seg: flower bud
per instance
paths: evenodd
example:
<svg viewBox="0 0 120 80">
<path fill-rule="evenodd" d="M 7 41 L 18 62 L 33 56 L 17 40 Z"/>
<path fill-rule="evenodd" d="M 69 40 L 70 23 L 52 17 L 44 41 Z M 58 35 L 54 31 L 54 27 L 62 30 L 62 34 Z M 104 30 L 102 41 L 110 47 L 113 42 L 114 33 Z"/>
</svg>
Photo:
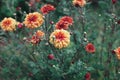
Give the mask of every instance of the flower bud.
<svg viewBox="0 0 120 80">
<path fill-rule="evenodd" d="M 49 54 L 48 57 L 49 60 L 53 60 L 54 59 L 54 55 L 53 54 Z"/>
</svg>

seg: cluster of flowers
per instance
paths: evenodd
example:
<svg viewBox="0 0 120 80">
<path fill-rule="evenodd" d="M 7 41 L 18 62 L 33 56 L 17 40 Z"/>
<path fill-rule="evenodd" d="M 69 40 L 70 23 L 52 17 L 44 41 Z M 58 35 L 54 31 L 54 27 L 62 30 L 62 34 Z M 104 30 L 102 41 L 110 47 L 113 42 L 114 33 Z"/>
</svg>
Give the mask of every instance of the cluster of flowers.
<svg viewBox="0 0 120 80">
<path fill-rule="evenodd" d="M 66 47 L 70 44 L 70 33 L 66 30 L 64 29 L 68 29 L 68 26 L 71 25 L 72 25 L 73 21 L 73 19 L 72 18 L 68 16 L 65 16 L 63 17 L 56 23 L 55 28 L 56 28 L 54 32 L 50 35 L 50 43 L 54 45 L 55 47 L 60 49 Z"/>
<path fill-rule="evenodd" d="M 42 13 L 42 14 L 38 12 L 35 12 L 27 14 L 24 21 L 23 22 L 23 23 L 18 22 L 14 19 L 10 17 L 11 18 L 5 18 L 1 21 L 0 25 L 2 30 L 3 29 L 5 31 L 12 31 L 16 30 L 16 26 L 21 27 L 24 25 L 26 27 L 31 29 L 40 27 L 44 22 L 44 18 L 43 15 L 47 15 L 50 12 L 55 10 L 55 7 L 54 6 L 50 4 L 47 4 L 43 6 L 40 10 Z M 70 29 L 69 28 L 69 25 L 70 27 L 73 23 L 73 18 L 69 16 L 63 16 L 63 17 L 59 19 L 59 20 L 55 25 L 55 29 L 51 34 L 49 38 L 50 38 L 49 41 L 52 44 L 57 48 L 60 49 L 67 47 L 70 43 L 70 32 L 66 30 Z M 39 30 L 36 32 L 35 33 L 29 41 L 30 42 L 33 44 L 38 44 L 43 36 L 44 36 L 45 33 L 40 30 Z M 95 48 L 93 44 L 92 43 L 88 43 L 85 47 L 85 50 L 90 53 L 94 53 L 95 52 Z M 73 0 L 73 5 L 76 5 L 74 6 L 79 5 L 77 6 L 83 7 L 86 3 L 86 1 L 84 0 Z M 120 58 L 120 48 L 117 48 L 119 49 L 114 50 L 119 60 Z"/>
<path fill-rule="evenodd" d="M 14 19 L 10 17 L 9 18 L 5 18 L 1 21 L 0 26 L 2 30 L 3 28 L 3 31 L 14 31 L 16 30 L 16 26 L 17 26 L 22 29 L 23 25 L 27 28 L 33 29 L 36 28 L 40 27 L 44 22 L 44 18 L 43 15 L 47 15 L 50 12 L 55 10 L 55 7 L 54 6 L 50 4 L 47 4 L 45 5 L 40 9 L 41 13 L 37 12 L 35 12 L 27 14 L 23 22 L 23 23 L 18 22 Z M 57 49 L 61 49 L 67 47 L 70 43 L 70 32 L 68 30 L 70 25 L 71 27 L 73 23 L 73 18 L 69 16 L 64 16 L 59 19 L 59 20 L 55 25 L 55 30 L 51 33 L 49 38 L 49 42 L 55 46 L 53 47 L 59 48 Z M 28 39 L 29 42 L 33 44 L 38 44 L 42 39 L 45 34 L 43 31 L 39 30 L 37 30 L 32 37 L 33 38 Z M 86 47 L 85 45 L 85 50 L 90 53 L 94 53 L 96 50 L 94 44 L 90 43 L 87 43 Z M 84 6 L 86 3 L 86 1 L 84 0 L 73 0 L 73 5 L 77 6 L 84 7 Z M 115 49 L 114 52 L 119 60 L 120 60 L 120 47 L 119 47 Z M 85 80 L 90 80 L 91 75 L 89 74 L 91 73 L 86 73 L 85 78 L 87 79 Z M 49 54 L 48 57 L 48 59 L 52 60 L 54 59 L 54 55 L 53 54 Z M 112 3 L 115 4 L 117 0 L 112 0 Z M 119 24 L 120 22 L 120 21 L 118 22 Z"/>
<path fill-rule="evenodd" d="M 41 40 L 44 35 L 44 34 L 45 33 L 40 30 L 39 30 L 36 32 L 35 33 L 30 40 L 27 40 L 33 44 L 38 44 Z"/>
</svg>

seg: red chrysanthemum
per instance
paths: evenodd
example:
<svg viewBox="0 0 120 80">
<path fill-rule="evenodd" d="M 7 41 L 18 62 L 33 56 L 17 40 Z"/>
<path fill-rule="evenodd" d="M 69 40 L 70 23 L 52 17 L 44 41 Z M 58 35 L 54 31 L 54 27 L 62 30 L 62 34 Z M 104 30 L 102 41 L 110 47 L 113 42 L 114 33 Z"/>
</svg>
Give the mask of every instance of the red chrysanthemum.
<svg viewBox="0 0 120 80">
<path fill-rule="evenodd" d="M 63 21 L 60 21 L 56 23 L 55 28 L 58 29 L 68 29 L 68 25 L 69 27 L 68 23 L 67 23 Z"/>
<path fill-rule="evenodd" d="M 55 10 L 55 7 L 54 6 L 50 4 L 47 4 L 43 6 L 40 10 L 43 14 L 48 14 L 50 12 Z"/>
<path fill-rule="evenodd" d="M 72 17 L 68 16 L 63 16 L 65 17 L 60 18 L 60 21 L 63 21 L 69 24 L 70 25 L 74 24 L 73 23 L 73 21 Z"/>
<path fill-rule="evenodd" d="M 86 0 L 73 0 L 73 5 L 77 6 L 78 8 L 78 6 L 83 7 L 84 7 L 85 3 L 86 5 Z"/>
<path fill-rule="evenodd" d="M 95 51 L 95 48 L 93 44 L 92 43 L 88 43 L 85 48 L 87 52 L 92 53 L 96 52 Z"/>
<path fill-rule="evenodd" d="M 32 39 L 31 37 L 30 42 L 33 44 L 38 44 L 40 42 L 40 38 L 38 38 L 38 37 L 34 35 L 33 37 L 32 35 Z"/>
<path fill-rule="evenodd" d="M 55 27 L 57 29 L 68 29 L 69 25 L 72 25 L 73 24 L 73 20 L 72 17 L 66 16 L 65 16 L 61 18 L 60 19 L 56 24 Z"/>
</svg>

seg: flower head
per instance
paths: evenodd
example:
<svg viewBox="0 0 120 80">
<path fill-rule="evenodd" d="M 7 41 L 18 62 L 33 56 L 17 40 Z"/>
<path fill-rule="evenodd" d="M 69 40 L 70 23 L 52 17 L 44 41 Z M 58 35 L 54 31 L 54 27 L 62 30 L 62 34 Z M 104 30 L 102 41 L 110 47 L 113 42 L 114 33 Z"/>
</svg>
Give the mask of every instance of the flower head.
<svg viewBox="0 0 120 80">
<path fill-rule="evenodd" d="M 96 52 L 95 51 L 95 48 L 93 44 L 92 43 L 88 43 L 85 48 L 87 52 L 92 53 Z"/>
<path fill-rule="evenodd" d="M 63 16 L 65 17 L 60 18 L 60 21 L 63 21 L 69 24 L 70 25 L 74 24 L 73 23 L 73 21 L 72 17 L 68 16 Z"/>
<path fill-rule="evenodd" d="M 70 43 L 70 33 L 67 31 L 62 29 L 60 30 L 55 30 L 52 34 L 51 32 L 50 39 L 50 43 L 54 45 L 55 47 L 60 49 L 63 48 L 67 47 Z"/>
<path fill-rule="evenodd" d="M 55 7 L 54 6 L 50 4 L 47 4 L 43 6 L 40 10 L 43 14 L 48 14 L 50 12 L 55 10 Z"/>
<path fill-rule="evenodd" d="M 49 60 L 53 60 L 54 59 L 54 55 L 53 54 L 49 54 L 48 57 Z"/>
<path fill-rule="evenodd" d="M 63 21 L 58 21 L 55 26 L 56 29 L 68 29 L 68 25 L 69 27 L 68 23 L 67 23 Z"/>
<path fill-rule="evenodd" d="M 1 22 L 0 27 L 1 25 L 1 28 L 5 31 L 14 31 L 16 29 L 16 25 L 17 23 L 15 19 L 11 18 L 4 18 Z"/>
<path fill-rule="evenodd" d="M 56 24 L 55 27 L 57 29 L 68 29 L 69 25 L 72 25 L 73 23 L 73 19 L 72 18 L 68 16 L 65 16 L 61 18 L 60 19 Z"/>
<path fill-rule="evenodd" d="M 37 30 L 33 36 L 32 35 L 32 39 L 31 37 L 28 41 L 32 43 L 33 44 L 38 44 L 41 40 L 44 35 L 44 32 L 40 31 L 42 30 Z"/>
<path fill-rule="evenodd" d="M 39 30 L 35 33 L 36 36 L 40 38 L 44 36 L 44 32 L 43 32 Z"/>
<path fill-rule="evenodd" d="M 18 25 L 18 28 L 22 28 L 23 27 L 23 23 L 18 23 L 17 27 Z"/>
<path fill-rule="evenodd" d="M 26 17 L 24 23 L 27 28 L 36 28 L 42 25 L 44 21 L 43 18 L 43 17 L 40 13 L 36 12 L 32 13 L 29 13 Z"/>
<path fill-rule="evenodd" d="M 118 48 L 114 50 L 118 59 L 120 60 L 120 47 L 118 47 Z"/>
<path fill-rule="evenodd" d="M 40 38 L 39 38 L 36 36 L 34 34 L 30 40 L 31 43 L 34 44 L 38 44 L 40 42 Z"/>
<path fill-rule="evenodd" d="M 84 0 L 73 0 L 73 5 L 83 7 L 86 3 L 86 1 Z"/>
</svg>

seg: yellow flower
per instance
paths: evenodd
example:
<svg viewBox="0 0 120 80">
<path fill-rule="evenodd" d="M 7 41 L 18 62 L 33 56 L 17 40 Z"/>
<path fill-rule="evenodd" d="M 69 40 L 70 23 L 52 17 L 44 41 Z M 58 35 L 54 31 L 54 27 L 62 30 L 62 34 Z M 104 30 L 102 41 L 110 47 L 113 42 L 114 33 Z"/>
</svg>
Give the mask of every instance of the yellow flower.
<svg viewBox="0 0 120 80">
<path fill-rule="evenodd" d="M 86 3 L 86 1 L 84 0 L 73 0 L 73 5 L 83 7 Z"/>
<path fill-rule="evenodd" d="M 1 28 L 5 31 L 12 31 L 16 29 L 16 25 L 17 23 L 15 19 L 11 18 L 4 18 L 1 22 L 0 27 L 1 25 Z"/>
<path fill-rule="evenodd" d="M 60 49 L 63 48 L 67 47 L 70 43 L 70 33 L 67 31 L 62 29 L 60 30 L 55 30 L 55 31 L 51 33 L 50 38 L 50 43 L 54 45 L 55 47 Z"/>
<path fill-rule="evenodd" d="M 118 47 L 118 48 L 114 50 L 118 59 L 120 60 L 120 47 Z"/>
<path fill-rule="evenodd" d="M 24 23 L 27 28 L 35 28 L 40 27 L 43 23 L 44 22 L 43 17 L 40 13 L 36 12 L 32 13 L 29 13 L 26 17 Z"/>
</svg>

